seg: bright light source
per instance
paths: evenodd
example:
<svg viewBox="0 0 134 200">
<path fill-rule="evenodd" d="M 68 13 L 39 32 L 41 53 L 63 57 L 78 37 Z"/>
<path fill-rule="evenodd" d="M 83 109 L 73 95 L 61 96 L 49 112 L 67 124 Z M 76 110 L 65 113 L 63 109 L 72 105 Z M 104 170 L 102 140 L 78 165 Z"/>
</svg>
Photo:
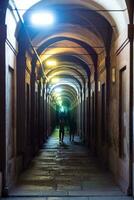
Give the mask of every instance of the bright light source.
<svg viewBox="0 0 134 200">
<path fill-rule="evenodd" d="M 60 88 L 56 88 L 53 90 L 57 93 L 59 93 L 63 90 Z"/>
<path fill-rule="evenodd" d="M 63 112 L 64 112 L 64 108 L 65 107 L 61 106 L 60 111 Z"/>
<path fill-rule="evenodd" d="M 46 63 L 47 66 L 56 66 L 57 64 L 58 63 L 54 60 L 48 60 Z"/>
<path fill-rule="evenodd" d="M 54 15 L 52 13 L 48 12 L 43 12 L 45 13 L 41 12 L 43 13 L 34 13 L 31 17 L 31 22 L 36 25 L 40 26 L 51 25 L 54 23 Z"/>
</svg>

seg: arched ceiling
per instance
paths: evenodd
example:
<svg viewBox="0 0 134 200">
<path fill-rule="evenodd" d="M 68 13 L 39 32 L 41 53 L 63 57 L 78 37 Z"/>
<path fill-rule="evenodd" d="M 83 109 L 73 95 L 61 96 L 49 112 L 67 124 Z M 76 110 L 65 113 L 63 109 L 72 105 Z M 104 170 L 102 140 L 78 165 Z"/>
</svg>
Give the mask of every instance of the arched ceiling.
<svg viewBox="0 0 134 200">
<path fill-rule="evenodd" d="M 87 8 L 93 9 L 94 10 L 98 10 L 98 13 L 100 9 L 101 10 L 110 10 L 114 12 L 102 12 L 100 11 L 101 15 L 102 15 L 111 22 L 111 26 L 113 22 L 114 23 L 115 23 L 119 31 L 122 31 L 125 25 L 129 23 L 128 11 L 127 10 L 126 1 L 124 0 L 114 0 L 110 1 L 104 0 L 73 0 L 73 4 L 74 4 L 78 6 L 84 6 Z M 18 0 L 14 0 L 22 16 L 24 15 L 26 11 L 36 4 L 44 2 L 45 6 L 57 4 L 64 4 L 69 5 L 67 4 L 72 4 L 72 0 L 51 0 L 51 2 L 48 0 L 43 1 L 39 0 L 29 0 L 31 1 L 23 0 L 24 1 Z M 119 10 L 121 10 L 120 12 L 116 12 Z"/>
<path fill-rule="evenodd" d="M 74 82 L 70 76 L 70 78 L 68 77 L 69 78 L 65 80 L 63 79 L 64 80 L 61 79 L 58 83 L 53 85 L 52 83 L 52 86 L 50 88 L 50 93 L 53 92 L 55 92 L 55 89 L 58 88 L 59 88 L 64 85 L 65 87 L 68 86 L 72 87 L 74 90 L 74 94 L 79 96 L 80 89 L 78 84 L 77 84 L 75 80 Z"/>
<path fill-rule="evenodd" d="M 77 105 L 78 101 L 77 102 L 78 98 L 78 94 L 74 85 L 75 84 L 72 84 L 68 82 L 64 83 L 66 82 L 60 82 L 62 83 L 55 85 L 52 89 L 51 87 L 50 94 L 52 99 L 51 101 L 55 102 L 58 106 L 58 104 L 61 105 L 59 104 L 64 105 L 68 105 L 68 109 L 72 109 L 73 107 Z M 58 89 L 57 88 L 62 90 L 58 92 L 55 90 Z"/>
<path fill-rule="evenodd" d="M 83 48 L 79 45 L 78 46 L 75 42 L 71 42 L 67 40 L 63 40 L 58 42 L 57 42 L 52 45 L 54 46 L 49 46 L 48 49 L 44 50 L 41 54 L 40 57 L 42 61 L 44 61 L 51 58 L 52 57 L 58 55 L 74 55 L 78 57 L 82 60 L 83 60 L 87 63 L 89 63 L 93 64 L 92 58 L 87 50 Z"/>
<path fill-rule="evenodd" d="M 55 68 L 51 70 L 46 74 L 49 80 L 50 80 L 56 76 L 64 77 L 64 76 L 68 77 L 66 76 L 73 76 L 73 78 L 77 78 L 81 84 L 82 86 L 85 82 L 85 80 L 88 80 L 88 76 L 83 69 L 83 73 L 81 70 L 80 72 L 80 67 L 77 66 L 77 70 L 75 66 L 71 66 L 71 63 L 69 66 L 68 63 L 66 67 L 66 65 L 62 65 L 58 68 L 59 69 Z"/>
<path fill-rule="evenodd" d="M 114 37 L 118 37 L 118 35 L 125 27 L 129 22 L 128 14 L 126 5 L 125 0 L 114 0 L 110 1 L 106 0 L 46 0 L 38 1 L 40 0 L 30 0 L 32 1 L 24 0 L 15 0 L 18 10 L 24 21 L 24 24 L 28 32 L 31 39 L 32 43 L 38 54 L 44 66 L 44 71 L 49 81 L 48 85 L 53 93 L 55 87 L 60 86 L 62 87 L 62 92 L 61 96 L 66 99 L 66 102 L 70 98 L 73 105 L 77 97 L 77 93 L 81 91 L 85 86 L 86 81 L 89 79 L 91 74 L 96 70 L 98 59 L 101 56 L 105 57 L 109 51 L 111 43 L 112 37 L 114 34 Z M 56 18 L 54 26 L 48 27 L 36 27 L 32 25 L 30 20 L 31 14 L 42 11 L 45 12 L 49 10 L 53 12 Z M 55 60 L 57 64 L 54 66 L 47 66 L 46 63 L 49 60 Z M 54 86 L 51 82 L 52 78 L 57 78 L 55 77 L 59 77 L 58 83 Z M 17 32 L 19 35 L 22 29 L 18 25 Z M 39 66 L 38 61 L 36 62 L 37 66 Z M 32 59 L 35 59 L 34 55 Z M 74 91 L 72 92 L 72 87 Z"/>
</svg>

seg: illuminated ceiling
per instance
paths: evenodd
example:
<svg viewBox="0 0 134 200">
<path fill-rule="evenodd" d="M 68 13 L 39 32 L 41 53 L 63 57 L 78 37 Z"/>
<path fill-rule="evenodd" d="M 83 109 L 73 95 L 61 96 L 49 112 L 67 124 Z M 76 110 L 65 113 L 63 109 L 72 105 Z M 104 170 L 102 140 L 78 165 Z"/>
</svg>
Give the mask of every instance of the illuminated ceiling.
<svg viewBox="0 0 134 200">
<path fill-rule="evenodd" d="M 44 66 L 44 71 L 49 80 L 53 78 L 59 78 L 58 83 L 54 87 L 61 86 L 63 89 L 61 97 L 67 99 L 70 97 L 71 100 L 76 101 L 78 92 L 82 91 L 85 86 L 88 82 L 90 75 L 94 73 L 96 69 L 99 57 L 101 56 L 105 57 L 110 48 L 112 37 L 116 38 L 129 22 L 128 15 L 126 7 L 125 0 L 111 0 L 113 1 L 104 0 L 48 0 L 41 1 L 35 0 L 15 0 L 19 12 L 23 17 L 25 26 L 30 36 L 33 45 L 36 50 L 37 51 Z M 55 24 L 49 27 L 36 27 L 31 24 L 30 19 L 31 14 L 42 11 L 47 13 L 47 9 L 54 13 L 55 17 L 56 17 Z M 47 66 L 46 63 L 49 60 L 57 60 L 57 66 Z M 50 90 L 53 91 L 54 84 L 48 83 L 48 87 L 51 87 Z M 73 88 L 73 94 L 68 92 Z M 74 93 L 75 98 L 72 98 Z"/>
</svg>

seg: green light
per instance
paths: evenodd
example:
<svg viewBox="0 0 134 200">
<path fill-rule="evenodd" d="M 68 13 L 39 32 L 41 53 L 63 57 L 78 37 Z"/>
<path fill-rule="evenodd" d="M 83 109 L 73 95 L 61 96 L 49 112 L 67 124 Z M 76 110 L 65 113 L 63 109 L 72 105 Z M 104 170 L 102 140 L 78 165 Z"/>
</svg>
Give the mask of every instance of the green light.
<svg viewBox="0 0 134 200">
<path fill-rule="evenodd" d="M 58 102 L 59 106 L 62 106 L 62 100 L 59 100 Z"/>
<path fill-rule="evenodd" d="M 65 107 L 61 106 L 60 111 L 63 112 L 64 112 L 64 108 Z"/>
</svg>

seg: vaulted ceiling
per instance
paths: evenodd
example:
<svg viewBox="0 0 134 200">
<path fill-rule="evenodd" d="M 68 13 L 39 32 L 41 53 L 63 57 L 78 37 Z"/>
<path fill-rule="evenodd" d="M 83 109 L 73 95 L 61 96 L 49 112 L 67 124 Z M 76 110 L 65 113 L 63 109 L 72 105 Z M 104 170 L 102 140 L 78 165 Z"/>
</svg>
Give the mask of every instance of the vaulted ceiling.
<svg viewBox="0 0 134 200">
<path fill-rule="evenodd" d="M 101 56 L 105 57 L 109 51 L 111 43 L 112 38 L 118 37 L 118 35 L 125 27 L 128 22 L 128 14 L 126 5 L 124 0 L 114 0 L 110 1 L 104 0 L 60 0 L 41 0 L 43 1 L 35 0 L 29 1 L 25 0 L 21 1 L 15 0 L 17 7 L 20 14 L 23 18 L 25 26 L 28 32 L 31 39 L 32 43 L 38 54 L 44 66 L 44 71 L 49 81 L 49 87 L 51 92 L 54 93 L 54 87 L 62 87 L 62 98 L 65 99 L 70 96 L 70 98 L 74 103 L 78 94 L 84 87 L 90 77 L 91 73 L 94 73 L 98 62 L 98 58 Z M 39 12 L 47 12 L 48 10 L 53 12 L 55 16 L 55 25 L 48 27 L 37 27 L 32 25 L 30 19 L 31 14 Z M 49 60 L 53 60 L 57 61 L 55 66 L 49 67 L 45 64 Z M 52 78 L 58 78 L 58 82 L 53 84 L 52 83 Z M 75 97 L 73 100 L 73 93 Z M 19 25 L 18 32 L 19 35 Z"/>
</svg>

